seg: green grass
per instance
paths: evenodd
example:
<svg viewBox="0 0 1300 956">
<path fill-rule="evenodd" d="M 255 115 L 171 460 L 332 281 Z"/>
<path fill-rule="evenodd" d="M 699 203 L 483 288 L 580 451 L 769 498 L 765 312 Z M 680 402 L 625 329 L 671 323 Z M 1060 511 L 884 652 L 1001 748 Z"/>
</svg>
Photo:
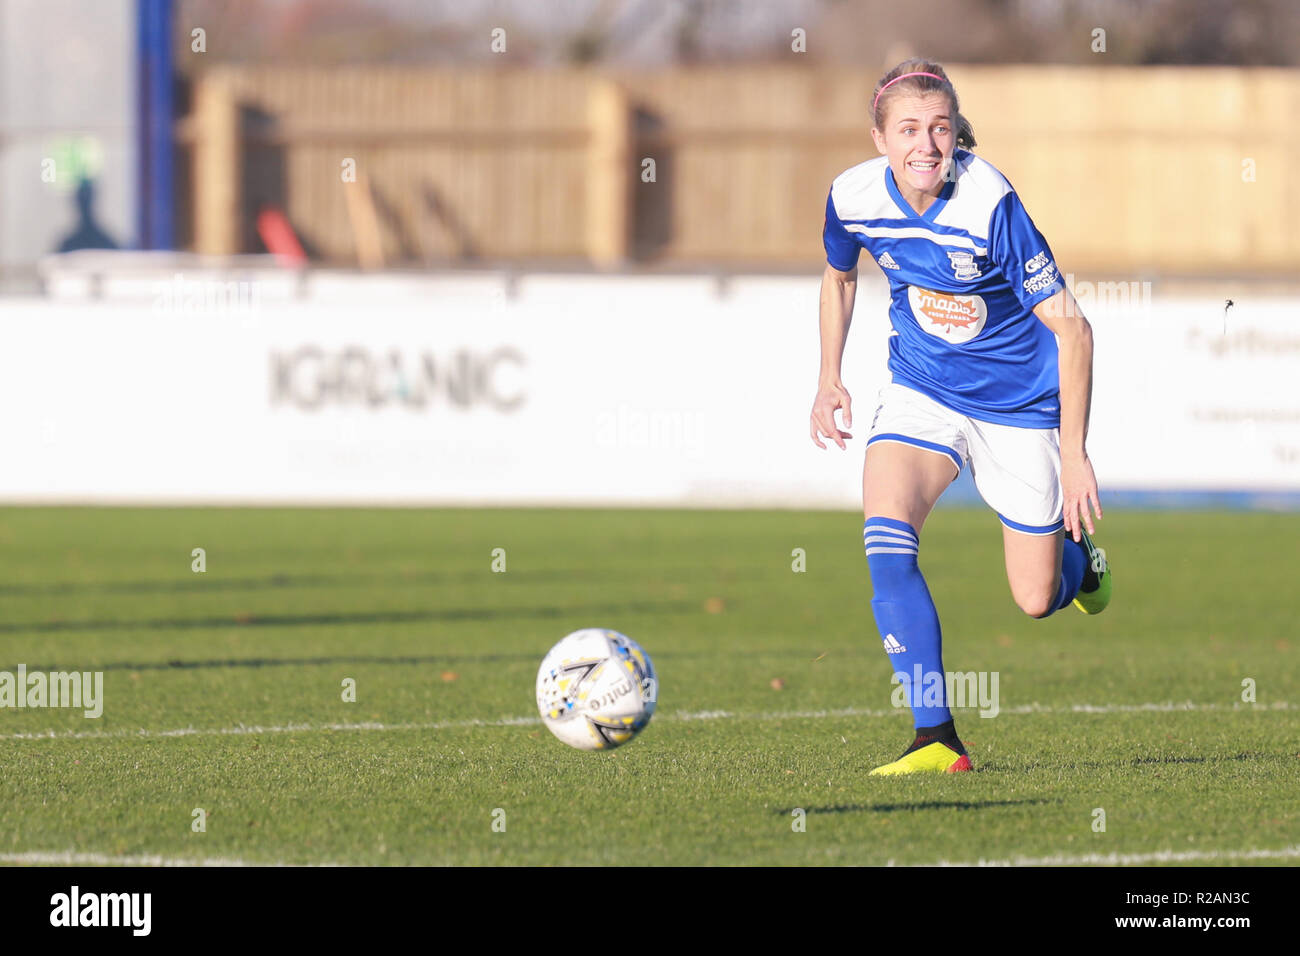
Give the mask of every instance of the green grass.
<svg viewBox="0 0 1300 956">
<path fill-rule="evenodd" d="M 1227 854 L 1300 845 L 1300 648 L 1293 577 L 1300 564 L 1300 515 L 1109 512 L 1097 535 L 1116 567 L 1115 603 L 1092 619 L 1071 609 L 1035 622 L 1014 608 L 1003 575 L 997 519 L 986 511 L 938 510 L 924 532 L 921 561 L 944 623 L 947 668 L 999 672 L 1001 714 L 991 720 L 958 710 L 958 726 L 979 772 L 951 777 L 867 778 L 910 740 L 910 715 L 890 707 L 890 667 L 874 628 L 859 517 L 835 513 L 509 510 L 48 509 L 0 510 L 0 669 L 104 670 L 105 707 L 98 721 L 66 709 L 0 709 L 0 859 L 19 862 L 57 853 L 295 862 L 455 864 L 866 864 L 1189 852 L 1191 863 L 1250 862 Z M 534 719 L 533 684 L 540 657 L 563 634 L 585 626 L 611 626 L 636 638 L 652 654 L 661 679 L 659 712 L 638 740 L 614 752 L 583 754 L 562 746 Z M 207 832 L 191 832 L 192 809 L 207 810 Z M 191 571 L 191 549 L 206 549 L 207 572 Z M 1256 681 L 1257 704 L 1241 702 L 1243 678 Z M 493 548 L 506 549 L 506 573 L 491 572 Z M 792 573 L 792 549 L 806 550 L 807 572 Z M 342 701 L 343 679 L 356 679 L 357 703 Z M 806 811 L 806 833 L 792 830 L 793 809 Z M 1106 811 L 1106 832 L 1092 831 L 1095 808 Z M 506 832 L 492 831 L 495 809 L 505 811 Z M 1194 707 L 1142 710 L 1144 703 Z"/>
</svg>

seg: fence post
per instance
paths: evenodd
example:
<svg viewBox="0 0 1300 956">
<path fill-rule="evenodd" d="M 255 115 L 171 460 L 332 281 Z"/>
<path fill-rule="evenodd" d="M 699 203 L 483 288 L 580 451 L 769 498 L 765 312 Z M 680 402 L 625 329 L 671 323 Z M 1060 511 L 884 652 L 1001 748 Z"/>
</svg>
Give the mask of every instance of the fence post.
<svg viewBox="0 0 1300 956">
<path fill-rule="evenodd" d="M 228 82 L 219 72 L 209 72 L 198 77 L 194 95 L 195 139 L 194 160 L 195 216 L 195 249 L 200 254 L 225 256 L 241 252 L 240 193 L 241 140 L 239 107 Z"/>
<path fill-rule="evenodd" d="M 585 247 L 588 256 L 595 265 L 604 268 L 618 268 L 628 260 L 633 168 L 631 161 L 632 139 L 632 117 L 627 95 L 617 83 L 610 79 L 597 77 L 590 81 L 588 96 L 588 146 L 587 205 Z"/>
</svg>

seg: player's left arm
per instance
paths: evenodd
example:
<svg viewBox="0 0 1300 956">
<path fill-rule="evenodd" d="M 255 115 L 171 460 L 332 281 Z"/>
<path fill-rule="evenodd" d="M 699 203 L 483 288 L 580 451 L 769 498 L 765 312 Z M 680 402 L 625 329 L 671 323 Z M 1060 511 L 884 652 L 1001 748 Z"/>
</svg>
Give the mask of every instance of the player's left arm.
<svg viewBox="0 0 1300 956">
<path fill-rule="evenodd" d="M 1093 353 L 1093 338 L 1091 326 L 1067 287 L 1034 306 L 1034 314 L 1058 337 L 1059 353 L 1060 434 L 1064 530 L 1078 542 L 1080 521 L 1090 534 L 1095 533 L 1092 512 L 1100 519 L 1102 514 L 1095 474 L 1086 449 L 1091 400 Z"/>
</svg>

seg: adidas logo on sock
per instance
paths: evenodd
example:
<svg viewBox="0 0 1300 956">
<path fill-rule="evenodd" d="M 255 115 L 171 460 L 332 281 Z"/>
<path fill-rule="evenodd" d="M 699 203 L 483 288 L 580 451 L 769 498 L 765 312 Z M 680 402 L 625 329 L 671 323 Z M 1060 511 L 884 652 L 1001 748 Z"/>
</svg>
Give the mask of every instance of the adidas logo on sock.
<svg viewBox="0 0 1300 956">
<path fill-rule="evenodd" d="M 906 647 L 902 645 L 891 633 L 886 635 L 883 641 L 885 649 L 888 654 L 892 654 L 901 653 L 906 651 Z"/>
<path fill-rule="evenodd" d="M 892 257 L 889 252 L 885 252 L 876 259 L 879 265 L 883 268 L 898 270 L 900 267 Z"/>
</svg>

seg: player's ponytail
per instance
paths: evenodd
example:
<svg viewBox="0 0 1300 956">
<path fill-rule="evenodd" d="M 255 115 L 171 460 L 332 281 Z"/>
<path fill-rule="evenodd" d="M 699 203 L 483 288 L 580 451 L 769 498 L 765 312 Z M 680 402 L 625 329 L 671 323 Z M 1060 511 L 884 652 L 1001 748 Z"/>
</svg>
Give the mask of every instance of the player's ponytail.
<svg viewBox="0 0 1300 956">
<path fill-rule="evenodd" d="M 957 146 L 967 149 L 975 148 L 976 142 L 971 123 L 960 111 L 959 101 L 955 88 L 941 65 L 926 58 L 910 58 L 896 65 L 881 78 L 874 90 L 872 111 L 874 125 L 883 129 L 890 102 L 901 92 L 915 95 L 933 92 L 944 93 L 951 99 Z"/>
</svg>

